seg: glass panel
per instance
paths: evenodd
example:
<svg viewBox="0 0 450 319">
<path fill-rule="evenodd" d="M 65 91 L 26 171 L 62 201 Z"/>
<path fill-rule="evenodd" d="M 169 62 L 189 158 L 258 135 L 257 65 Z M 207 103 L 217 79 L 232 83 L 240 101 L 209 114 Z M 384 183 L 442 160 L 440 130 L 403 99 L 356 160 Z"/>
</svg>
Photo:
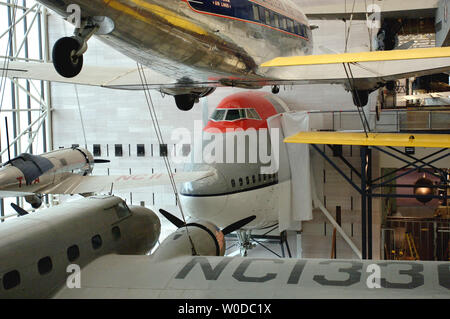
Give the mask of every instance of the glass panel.
<svg viewBox="0 0 450 319">
<path fill-rule="evenodd" d="M 238 120 L 240 118 L 240 114 L 239 110 L 228 110 L 226 118 L 227 122 L 228 121 Z"/>
<path fill-rule="evenodd" d="M 225 116 L 226 110 L 215 110 L 212 115 L 211 118 L 211 120 L 215 121 L 219 121 L 223 120 L 224 116 Z"/>
<path fill-rule="evenodd" d="M 261 119 L 256 111 L 257 110 L 251 109 L 249 109 L 247 110 L 248 118 L 253 119 L 261 120 L 259 119 Z"/>
<path fill-rule="evenodd" d="M 279 16 L 276 14 L 274 14 L 274 22 L 273 22 L 275 27 L 279 28 Z"/>
<path fill-rule="evenodd" d="M 247 118 L 246 114 L 246 110 L 244 109 L 240 109 L 242 110 L 239 110 L 240 117 L 241 119 L 245 119 Z"/>
<path fill-rule="evenodd" d="M 258 8 L 256 5 L 252 5 L 253 11 L 253 16 L 254 20 L 258 21 L 260 20 Z"/>
<path fill-rule="evenodd" d="M 128 208 L 124 203 L 121 203 L 116 206 L 116 213 L 118 218 L 120 219 L 130 215 L 130 212 Z"/>
<path fill-rule="evenodd" d="M 267 10 L 265 10 L 265 20 L 266 24 L 268 24 L 269 26 L 270 22 L 270 12 Z"/>
</svg>

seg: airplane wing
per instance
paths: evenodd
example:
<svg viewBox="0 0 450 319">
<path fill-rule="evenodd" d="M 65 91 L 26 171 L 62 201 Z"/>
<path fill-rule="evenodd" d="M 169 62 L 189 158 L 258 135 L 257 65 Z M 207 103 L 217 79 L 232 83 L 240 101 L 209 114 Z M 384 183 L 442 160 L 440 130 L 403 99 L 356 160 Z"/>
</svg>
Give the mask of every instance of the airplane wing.
<svg viewBox="0 0 450 319">
<path fill-rule="evenodd" d="M 450 148 L 450 134 L 415 134 L 393 133 L 367 133 L 369 134 L 361 133 L 337 132 L 301 132 L 285 139 L 285 143 L 302 144 L 319 144 L 342 145 L 378 146 L 407 147 L 445 148 Z"/>
<path fill-rule="evenodd" d="M 67 194 L 104 193 L 115 192 L 123 190 L 136 189 L 162 185 L 170 185 L 170 179 L 167 173 L 162 174 L 147 174 L 133 175 L 111 176 L 84 176 L 71 174 L 60 182 L 38 190 L 37 193 L 46 194 Z M 181 183 L 193 181 L 204 178 L 214 173 L 211 172 L 183 172 L 179 173 L 174 173 L 175 183 Z"/>
<path fill-rule="evenodd" d="M 164 89 L 235 86 L 240 87 L 258 87 L 274 85 L 331 84 L 348 85 L 348 78 L 342 63 L 350 63 L 353 77 L 357 88 L 361 90 L 371 90 L 379 84 L 399 79 L 441 73 L 450 71 L 450 48 L 432 48 L 428 49 L 398 50 L 339 54 L 318 55 L 295 57 L 281 57 L 262 64 L 262 68 L 265 76 L 258 79 L 227 79 L 214 81 L 185 83 L 176 83 L 146 68 L 145 73 L 148 80 L 150 89 Z M 78 76 L 69 79 L 60 76 L 54 69 L 53 65 L 49 63 L 21 62 L 10 62 L 7 74 L 8 78 L 21 78 L 97 86 L 108 88 L 134 90 L 143 88 L 136 68 L 117 68 L 92 66 L 86 65 Z"/>
<path fill-rule="evenodd" d="M 399 298 L 450 298 L 449 265 L 441 262 L 399 261 L 374 261 L 302 259 L 259 259 L 247 257 L 211 257 L 189 256 L 155 262 L 151 256 L 131 256 L 107 255 L 97 259 L 80 271 L 81 287 L 74 289 L 64 287 L 52 297 L 70 299 L 110 298 L 193 299 L 246 299 L 250 298 L 263 299 L 295 299 L 356 298 L 378 298 L 382 299 Z M 373 287 L 374 269 L 379 264 L 379 288 Z"/>
<path fill-rule="evenodd" d="M 303 56 L 281 57 L 276 58 L 261 65 L 264 68 L 277 68 L 284 72 L 283 78 L 287 80 L 300 81 L 307 81 L 315 83 L 348 84 L 349 79 L 347 75 L 352 78 L 357 89 L 373 89 L 377 84 L 404 78 L 422 76 L 431 74 L 442 73 L 450 71 L 450 48 L 447 47 L 443 48 L 435 48 L 368 52 Z M 351 67 L 351 73 L 344 68 L 344 64 Z"/>
<path fill-rule="evenodd" d="M 137 67 L 109 67 L 85 65 L 81 73 L 77 76 L 73 78 L 66 78 L 59 75 L 54 68 L 53 63 L 27 62 L 15 62 L 9 62 L 7 70 L 7 77 L 14 78 L 37 80 L 95 86 L 115 89 L 138 90 L 142 89 L 142 82 Z M 188 84 L 178 83 L 166 77 L 147 68 L 144 68 L 145 76 L 149 89 L 180 88 L 192 87 L 192 84 Z M 209 82 L 205 83 L 195 83 L 195 87 L 208 86 L 218 85 L 218 82 Z M 1 67 L 0 70 L 5 70 Z"/>
<path fill-rule="evenodd" d="M 302 11 L 307 15 L 308 19 L 315 20 L 349 20 L 352 14 L 354 20 L 366 20 L 367 6 L 374 2 L 363 0 L 356 0 L 353 8 L 353 1 L 345 3 L 340 0 L 319 1 L 311 0 L 302 2 Z M 414 18 L 421 17 L 425 18 L 430 17 L 434 17 L 440 0 L 429 0 L 425 1 L 421 0 L 410 0 L 406 1 L 390 0 L 375 1 L 375 3 L 379 8 L 383 18 Z"/>
</svg>

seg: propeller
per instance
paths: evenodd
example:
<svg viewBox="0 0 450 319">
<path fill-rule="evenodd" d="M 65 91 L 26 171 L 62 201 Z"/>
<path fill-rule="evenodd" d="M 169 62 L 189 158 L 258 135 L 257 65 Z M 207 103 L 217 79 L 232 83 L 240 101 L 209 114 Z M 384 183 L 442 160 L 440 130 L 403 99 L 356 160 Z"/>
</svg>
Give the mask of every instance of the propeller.
<svg viewBox="0 0 450 319">
<path fill-rule="evenodd" d="M 94 159 L 94 163 L 97 164 L 111 163 L 110 162 L 110 160 L 100 159 Z"/>
<path fill-rule="evenodd" d="M 27 211 L 17 205 L 13 203 L 11 203 L 11 207 L 17 212 L 19 216 L 24 216 L 30 214 Z"/>
<path fill-rule="evenodd" d="M 243 227 L 253 221 L 257 217 L 254 215 L 248 217 L 238 221 L 226 227 L 221 232 L 225 235 L 227 235 Z M 178 228 L 184 227 L 185 223 L 180 219 L 172 214 L 168 212 L 163 209 L 160 209 L 159 212 L 168 220 Z"/>
</svg>

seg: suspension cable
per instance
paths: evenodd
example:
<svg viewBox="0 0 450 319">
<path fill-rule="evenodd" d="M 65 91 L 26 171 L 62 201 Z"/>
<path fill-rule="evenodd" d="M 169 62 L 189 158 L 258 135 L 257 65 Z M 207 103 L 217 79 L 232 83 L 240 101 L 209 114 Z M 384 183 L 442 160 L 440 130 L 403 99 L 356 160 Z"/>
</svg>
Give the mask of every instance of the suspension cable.
<svg viewBox="0 0 450 319">
<path fill-rule="evenodd" d="M 148 108 L 155 132 L 160 146 L 165 145 L 163 137 L 161 131 L 156 113 L 153 102 L 150 92 L 150 88 L 146 77 L 143 65 L 138 62 L 136 62 L 140 79 L 144 89 L 144 92 Z M 168 154 L 165 155 L 167 156 L 163 156 L 164 162 L 170 181 L 178 206 L 180 210 L 186 231 L 188 237 L 190 242 L 193 255 L 198 255 L 191 237 L 189 231 L 184 213 L 177 188 L 170 162 L 168 158 Z"/>
<path fill-rule="evenodd" d="M 81 109 L 79 96 L 77 86 L 76 84 L 74 85 L 75 89 L 76 97 L 77 101 L 78 109 L 80 117 L 81 124 L 84 138 L 85 146 L 86 150 L 87 148 L 87 141 L 85 127 L 82 115 Z"/>
</svg>

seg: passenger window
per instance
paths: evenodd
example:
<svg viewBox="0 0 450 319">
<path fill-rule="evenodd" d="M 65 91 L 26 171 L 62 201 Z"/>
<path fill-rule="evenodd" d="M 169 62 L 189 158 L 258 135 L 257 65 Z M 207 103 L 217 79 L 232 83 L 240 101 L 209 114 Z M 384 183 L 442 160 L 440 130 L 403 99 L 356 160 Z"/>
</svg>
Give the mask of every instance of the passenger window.
<svg viewBox="0 0 450 319">
<path fill-rule="evenodd" d="M 130 215 L 131 214 L 129 210 L 129 209 L 124 202 L 122 202 L 115 207 L 117 216 L 120 220 L 121 219 Z"/>
<path fill-rule="evenodd" d="M 287 30 L 287 25 L 286 18 L 282 17 L 281 20 L 281 25 L 282 29 Z"/>
<path fill-rule="evenodd" d="M 277 28 L 279 28 L 279 16 L 276 14 L 274 14 L 273 17 L 273 25 Z"/>
<path fill-rule="evenodd" d="M 270 17 L 270 12 L 267 10 L 265 10 L 265 21 L 267 25 L 270 25 L 271 20 Z"/>
<path fill-rule="evenodd" d="M 256 182 L 256 178 L 254 174 L 252 177 L 252 181 L 254 185 Z"/>
<path fill-rule="evenodd" d="M 236 185 L 234 178 L 233 180 L 232 178 L 231 183 L 232 187 L 234 188 Z"/>
<path fill-rule="evenodd" d="M 102 245 L 102 239 L 100 235 L 96 235 L 91 238 L 91 240 L 92 246 L 94 250 L 95 250 L 99 249 Z"/>
<path fill-rule="evenodd" d="M 293 21 L 288 19 L 288 31 L 290 32 L 294 32 L 294 25 Z"/>
<path fill-rule="evenodd" d="M 226 118 L 227 121 L 232 121 L 240 119 L 240 114 L 239 110 L 228 110 Z"/>
<path fill-rule="evenodd" d="M 44 275 L 52 271 L 52 262 L 51 258 L 47 256 L 43 258 L 38 261 L 38 271 L 40 275 Z"/>
<path fill-rule="evenodd" d="M 226 110 L 219 109 L 221 110 L 216 109 L 213 113 L 211 117 L 211 120 L 216 121 L 222 121 L 224 118 L 226 111 Z"/>
<path fill-rule="evenodd" d="M 262 179 L 262 175 L 260 174 L 258 174 L 258 180 L 260 183 Z"/>
<path fill-rule="evenodd" d="M 16 269 L 5 274 L 4 275 L 2 279 L 4 289 L 7 290 L 17 287 L 20 283 L 21 281 L 20 274 Z"/>
<path fill-rule="evenodd" d="M 112 234 L 113 238 L 115 241 L 119 240 L 121 236 L 121 232 L 119 227 L 117 226 L 116 226 L 112 228 Z"/>
<path fill-rule="evenodd" d="M 248 176 L 247 175 L 246 180 L 247 185 L 251 184 L 250 183 L 250 180 Z"/>
<path fill-rule="evenodd" d="M 266 175 L 264 173 L 263 178 L 263 180 L 266 181 Z"/>
<path fill-rule="evenodd" d="M 243 179 L 241 178 L 239 178 L 239 182 L 240 186 L 243 186 Z"/>
<path fill-rule="evenodd" d="M 259 21 L 260 19 L 259 13 L 258 6 L 254 5 L 252 5 L 253 11 L 253 16 L 254 20 Z"/>
<path fill-rule="evenodd" d="M 262 7 L 257 8 L 259 9 L 259 15 L 260 19 L 259 20 L 264 23 L 265 21 L 264 22 L 265 18 L 265 9 Z"/>
<path fill-rule="evenodd" d="M 80 255 L 79 247 L 77 245 L 73 245 L 67 249 L 67 255 L 69 262 L 72 262 L 78 259 Z"/>
</svg>

